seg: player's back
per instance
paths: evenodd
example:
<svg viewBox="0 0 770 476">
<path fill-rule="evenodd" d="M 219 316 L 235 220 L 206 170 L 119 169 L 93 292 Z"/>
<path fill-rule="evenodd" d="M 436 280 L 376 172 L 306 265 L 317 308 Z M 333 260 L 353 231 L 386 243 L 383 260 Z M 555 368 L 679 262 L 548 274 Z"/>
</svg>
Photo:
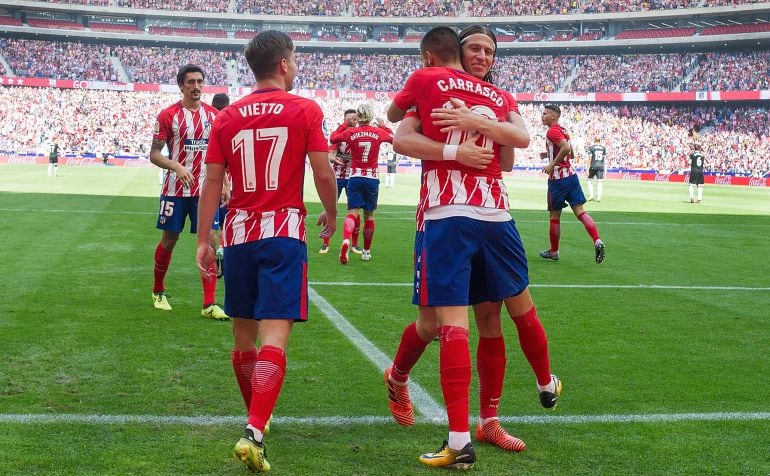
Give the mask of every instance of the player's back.
<svg viewBox="0 0 770 476">
<path fill-rule="evenodd" d="M 690 154 L 691 170 L 693 172 L 703 172 L 705 157 L 700 151 L 696 151 Z"/>
<path fill-rule="evenodd" d="M 347 142 L 351 156 L 350 173 L 351 177 L 357 176 L 372 177 L 377 177 L 379 151 L 383 142 L 392 142 L 392 134 L 389 130 L 369 125 L 361 125 L 350 130 Z"/>
<path fill-rule="evenodd" d="M 318 132 L 322 130 L 323 115 L 319 107 L 312 101 L 275 89 L 256 91 L 236 102 L 221 114 L 215 126 L 218 130 L 217 144 L 233 177 L 233 194 L 228 207 L 247 211 L 263 213 L 292 208 L 305 214 L 302 196 L 306 153 L 314 140 L 314 150 L 325 150 L 326 140 L 321 132 L 322 146 L 318 149 Z"/>
<path fill-rule="evenodd" d="M 430 67 L 415 71 L 409 78 L 403 89 L 394 100 L 398 107 L 405 110 L 416 105 L 422 125 L 424 135 L 436 141 L 452 145 L 458 145 L 466 140 L 473 132 L 454 131 L 448 134 L 441 132 L 439 127 L 434 124 L 430 115 L 434 108 L 452 108 L 451 98 L 459 99 L 473 112 L 491 120 L 506 121 L 509 108 L 504 94 L 496 87 L 460 70 L 442 67 Z M 500 145 L 483 136 L 477 143 L 480 146 L 492 148 L 495 153 L 495 159 L 484 171 L 457 164 L 447 164 L 442 161 L 427 161 L 423 163 L 424 170 L 441 169 L 449 167 L 474 175 L 483 175 L 501 178 L 500 157 Z"/>
</svg>

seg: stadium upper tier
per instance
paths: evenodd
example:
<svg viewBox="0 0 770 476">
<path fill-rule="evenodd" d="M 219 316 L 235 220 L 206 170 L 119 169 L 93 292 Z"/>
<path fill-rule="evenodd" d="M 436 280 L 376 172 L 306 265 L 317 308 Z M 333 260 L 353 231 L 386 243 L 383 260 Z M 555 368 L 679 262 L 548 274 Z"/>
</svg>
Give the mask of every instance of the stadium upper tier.
<svg viewBox="0 0 770 476">
<path fill-rule="evenodd" d="M 276 2 L 271 0 L 99 0 L 57 0 L 51 3 L 139 9 L 231 13 L 302 16 L 400 17 L 469 17 L 534 16 L 634 12 L 728 6 L 763 3 L 758 0 L 615 0 L 611 1 L 581 0 L 562 1 L 552 0 L 519 1 L 503 0 L 494 0 L 477 3 L 458 0 L 329 0 L 298 2 Z"/>
<path fill-rule="evenodd" d="M 727 52 L 638 54 L 499 56 L 493 69 L 496 84 L 512 92 L 620 92 L 770 90 L 770 51 L 733 51 Z M 190 62 L 202 65 L 207 73 L 207 84 L 251 87 L 254 81 L 242 55 L 227 51 L 170 47 L 122 46 L 73 42 L 57 42 L 0 37 L 0 67 L 5 61 L 11 69 L 3 74 L 10 76 L 97 81 L 113 81 L 160 84 L 171 84 L 180 65 Z M 299 69 L 295 86 L 304 89 L 342 89 L 384 91 L 398 91 L 411 72 L 421 66 L 417 55 L 348 54 L 321 52 L 297 54 Z"/>
</svg>

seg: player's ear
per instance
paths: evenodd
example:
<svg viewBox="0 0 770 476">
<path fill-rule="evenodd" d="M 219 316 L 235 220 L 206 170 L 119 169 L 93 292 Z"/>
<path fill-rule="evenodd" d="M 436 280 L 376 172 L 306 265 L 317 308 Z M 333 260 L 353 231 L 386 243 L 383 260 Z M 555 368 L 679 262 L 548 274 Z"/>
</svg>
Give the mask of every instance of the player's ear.
<svg viewBox="0 0 770 476">
<path fill-rule="evenodd" d="M 288 72 L 288 59 L 286 58 L 282 58 L 279 64 L 279 68 L 281 73 L 284 74 Z"/>
</svg>

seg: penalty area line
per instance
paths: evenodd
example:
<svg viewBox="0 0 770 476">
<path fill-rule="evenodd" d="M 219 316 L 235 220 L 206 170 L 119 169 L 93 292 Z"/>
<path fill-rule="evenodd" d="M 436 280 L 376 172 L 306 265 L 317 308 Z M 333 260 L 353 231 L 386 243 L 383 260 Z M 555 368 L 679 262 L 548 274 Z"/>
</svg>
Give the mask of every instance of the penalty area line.
<svg viewBox="0 0 770 476">
<path fill-rule="evenodd" d="M 770 421 L 770 412 L 716 412 L 712 413 L 645 414 L 573 415 L 513 416 L 501 416 L 500 421 L 505 423 L 520 424 L 536 424 L 569 425 L 584 424 L 667 423 L 686 422 Z M 87 414 L 0 414 L 0 424 L 21 424 L 25 425 L 56 424 L 124 425 L 126 424 L 188 426 L 243 425 L 245 416 L 206 416 L 121 415 Z M 336 427 L 396 424 L 390 416 L 347 416 L 305 417 L 275 416 L 272 421 L 278 425 L 321 426 L 332 426 Z M 415 422 L 422 424 L 446 425 L 445 417 L 441 419 L 417 416 Z M 476 416 L 470 419 L 475 422 Z"/>
</svg>

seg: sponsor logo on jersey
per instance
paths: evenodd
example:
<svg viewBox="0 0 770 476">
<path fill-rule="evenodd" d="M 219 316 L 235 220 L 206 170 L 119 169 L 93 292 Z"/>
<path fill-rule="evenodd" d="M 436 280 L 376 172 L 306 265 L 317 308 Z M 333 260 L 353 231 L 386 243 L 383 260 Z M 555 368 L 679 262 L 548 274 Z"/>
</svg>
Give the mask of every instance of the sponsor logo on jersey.
<svg viewBox="0 0 770 476">
<path fill-rule="evenodd" d="M 185 139 L 184 143 L 183 148 L 186 152 L 201 152 L 207 150 L 208 143 L 208 139 L 206 138 L 204 139 Z"/>
</svg>

